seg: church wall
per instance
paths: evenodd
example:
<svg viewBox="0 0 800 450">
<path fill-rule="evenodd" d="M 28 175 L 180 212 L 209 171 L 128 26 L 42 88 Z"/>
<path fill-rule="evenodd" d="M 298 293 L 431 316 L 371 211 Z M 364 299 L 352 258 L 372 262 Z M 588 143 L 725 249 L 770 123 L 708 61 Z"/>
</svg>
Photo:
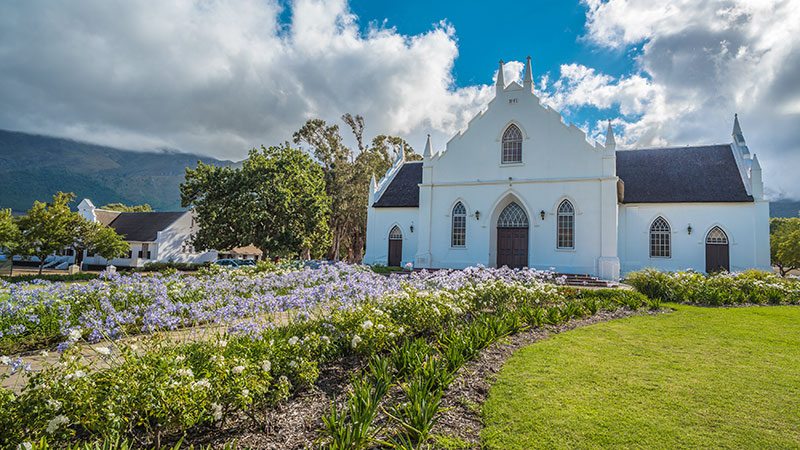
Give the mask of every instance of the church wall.
<svg viewBox="0 0 800 450">
<path fill-rule="evenodd" d="M 619 233 L 619 255 L 623 273 L 651 267 L 666 271 L 676 271 L 690 269 L 700 272 L 705 272 L 705 236 L 715 226 L 722 228 L 728 236 L 731 271 L 743 271 L 749 269 L 771 270 L 769 263 L 769 223 L 768 202 L 758 201 L 753 203 L 681 203 L 659 204 L 629 204 L 620 206 Z M 667 220 L 671 229 L 671 258 L 651 258 L 649 251 L 649 231 L 651 223 L 660 215 Z M 689 224 L 693 232 L 688 233 Z"/>
<path fill-rule="evenodd" d="M 498 217 L 503 208 L 512 201 L 516 201 L 527 212 L 529 223 L 528 252 L 528 266 L 540 269 L 554 268 L 560 272 L 596 274 L 601 245 L 600 224 L 600 181 L 585 181 L 581 182 L 512 183 L 465 186 L 435 186 L 432 206 L 431 267 L 461 268 L 478 264 L 496 266 L 496 225 Z M 557 209 L 563 199 L 569 199 L 575 209 L 575 249 L 556 249 L 556 234 Z M 452 207 L 461 200 L 467 209 L 467 228 L 466 245 L 463 249 L 451 247 Z M 541 211 L 545 211 L 545 219 L 541 219 Z M 476 219 L 476 210 L 481 218 Z"/>
<path fill-rule="evenodd" d="M 368 217 L 366 251 L 363 260 L 364 264 L 373 264 L 388 265 L 388 236 L 391 229 L 396 225 L 401 229 L 403 237 L 402 252 L 402 265 L 413 262 L 417 251 L 418 229 L 418 220 L 419 212 L 418 208 L 377 208 L 369 207 L 368 212 Z M 410 231 L 413 224 L 414 232 Z"/>
</svg>

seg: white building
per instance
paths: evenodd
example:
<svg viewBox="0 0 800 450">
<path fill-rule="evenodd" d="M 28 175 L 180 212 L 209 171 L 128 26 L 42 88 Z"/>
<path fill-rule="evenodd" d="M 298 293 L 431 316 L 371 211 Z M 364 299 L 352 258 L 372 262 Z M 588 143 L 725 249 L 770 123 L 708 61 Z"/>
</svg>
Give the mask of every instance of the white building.
<svg viewBox="0 0 800 450">
<path fill-rule="evenodd" d="M 78 211 L 84 218 L 115 229 L 131 247 L 130 252 L 124 257 L 107 261 L 100 256 L 86 255 L 82 263 L 87 266 L 104 266 L 109 263 L 118 267 L 143 267 L 146 263 L 162 262 L 200 263 L 217 260 L 217 250 L 198 251 L 188 242 L 197 228 L 191 211 L 177 212 L 122 212 L 97 209 L 89 199 L 84 199 L 78 206 Z"/>
<path fill-rule="evenodd" d="M 402 155 L 378 183 L 373 177 L 370 187 L 365 263 L 389 265 L 412 263 L 418 268 L 461 268 L 472 265 L 549 268 L 565 273 L 589 274 L 612 280 L 627 272 L 648 267 L 670 270 L 694 269 L 700 271 L 759 269 L 769 270 L 769 214 L 757 158 L 749 152 L 736 117 L 732 144 L 617 151 L 610 123 L 605 145 L 587 142 L 585 134 L 572 124 L 566 126 L 558 112 L 544 106 L 534 93 L 529 57 L 522 86 L 515 82 L 505 87 L 501 62 L 494 100 L 447 143 L 445 150 L 433 152 L 429 136 L 421 162 L 405 162 Z"/>
</svg>

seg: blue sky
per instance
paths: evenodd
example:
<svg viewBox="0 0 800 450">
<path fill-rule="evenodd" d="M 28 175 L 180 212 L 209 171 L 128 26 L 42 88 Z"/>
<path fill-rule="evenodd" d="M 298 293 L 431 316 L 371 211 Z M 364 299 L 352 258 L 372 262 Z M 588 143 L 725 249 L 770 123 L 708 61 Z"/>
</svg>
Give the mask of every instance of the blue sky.
<svg viewBox="0 0 800 450">
<path fill-rule="evenodd" d="M 587 138 L 603 140 L 605 119 L 611 119 L 620 149 L 729 142 L 734 113 L 738 113 L 750 150 L 759 155 L 768 196 L 800 198 L 800 185 L 793 167 L 800 167 L 800 34 L 800 0 L 632 0 L 534 1 L 509 3 L 340 0 L 74 0 L 62 3 L 41 0 L 21 2 L 0 2 L 0 128 L 69 137 L 107 145 L 142 150 L 168 148 L 232 159 L 242 159 L 250 148 L 284 142 L 310 117 L 341 125 L 342 113 L 362 114 L 366 120 L 366 135 L 396 134 L 420 149 L 428 132 L 438 150 L 492 99 L 493 81 L 499 58 L 507 60 L 506 81 L 518 76 L 526 56 L 531 56 L 538 97 L 587 133 Z"/>
</svg>

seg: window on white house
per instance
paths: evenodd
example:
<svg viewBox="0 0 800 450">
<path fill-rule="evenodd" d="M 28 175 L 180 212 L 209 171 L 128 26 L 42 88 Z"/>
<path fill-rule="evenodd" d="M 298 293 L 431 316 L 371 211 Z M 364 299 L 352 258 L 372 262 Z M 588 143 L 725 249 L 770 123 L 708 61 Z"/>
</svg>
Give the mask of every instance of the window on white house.
<svg viewBox="0 0 800 450">
<path fill-rule="evenodd" d="M 454 247 L 464 247 L 466 238 L 466 209 L 462 203 L 458 202 L 454 207 L 452 213 L 452 232 L 451 245 Z"/>
<path fill-rule="evenodd" d="M 575 214 L 573 206 L 569 200 L 563 200 L 559 206 L 557 213 L 557 248 L 564 249 L 570 249 L 574 248 L 574 224 Z"/>
<path fill-rule="evenodd" d="M 716 226 L 707 234 L 706 241 L 707 244 L 728 244 L 728 240 L 727 236 L 723 230 L 720 227 Z"/>
<path fill-rule="evenodd" d="M 402 233 L 398 226 L 394 226 L 390 231 L 389 236 L 389 240 L 402 240 Z"/>
<path fill-rule="evenodd" d="M 497 226 L 499 228 L 528 228 L 528 218 L 524 211 L 515 201 L 506 206 L 499 216 Z"/>
<path fill-rule="evenodd" d="M 517 163 L 522 161 L 522 135 L 517 125 L 511 124 L 506 130 L 503 136 L 502 143 L 502 163 Z"/>
<path fill-rule="evenodd" d="M 670 226 L 664 218 L 658 217 L 653 222 L 650 228 L 650 257 L 660 257 L 667 258 L 671 257 L 671 233 Z"/>
</svg>

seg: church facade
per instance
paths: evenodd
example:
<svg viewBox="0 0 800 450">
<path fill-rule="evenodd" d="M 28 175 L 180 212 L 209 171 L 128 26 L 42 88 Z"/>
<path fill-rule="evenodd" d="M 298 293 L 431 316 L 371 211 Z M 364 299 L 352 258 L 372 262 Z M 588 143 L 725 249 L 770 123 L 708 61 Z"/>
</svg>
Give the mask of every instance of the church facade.
<svg viewBox="0 0 800 450">
<path fill-rule="evenodd" d="M 583 130 L 563 122 L 559 113 L 541 104 L 534 92 L 529 57 L 522 86 L 517 81 L 505 86 L 501 61 L 494 99 L 438 152 L 433 150 L 429 136 L 421 162 L 405 161 L 402 154 L 381 180 L 370 183 L 365 263 L 400 266 L 410 263 L 417 268 L 462 268 L 479 264 L 491 267 L 532 267 L 565 273 L 588 274 L 611 280 L 619 279 L 621 274 L 651 266 L 662 270 L 737 271 L 753 268 L 769 270 L 769 215 L 758 159 L 750 153 L 736 117 L 731 144 L 617 151 L 610 123 L 605 143 L 588 143 Z"/>
</svg>

